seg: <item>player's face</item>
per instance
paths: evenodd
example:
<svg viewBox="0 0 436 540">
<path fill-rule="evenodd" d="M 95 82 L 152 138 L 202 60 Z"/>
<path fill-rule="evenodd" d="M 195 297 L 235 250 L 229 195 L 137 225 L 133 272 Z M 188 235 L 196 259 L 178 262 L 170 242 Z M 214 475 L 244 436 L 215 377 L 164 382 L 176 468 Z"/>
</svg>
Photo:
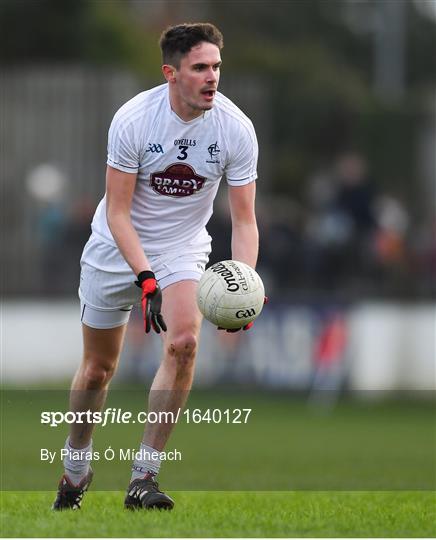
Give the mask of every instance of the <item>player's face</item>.
<svg viewBox="0 0 436 540">
<path fill-rule="evenodd" d="M 208 42 L 203 42 L 192 48 L 190 52 L 181 59 L 180 66 L 175 72 L 174 79 L 175 77 L 174 91 L 173 95 L 177 113 L 185 119 L 194 118 L 202 114 L 203 112 L 212 108 L 219 81 L 221 61 L 220 51 L 218 47 Z"/>
</svg>

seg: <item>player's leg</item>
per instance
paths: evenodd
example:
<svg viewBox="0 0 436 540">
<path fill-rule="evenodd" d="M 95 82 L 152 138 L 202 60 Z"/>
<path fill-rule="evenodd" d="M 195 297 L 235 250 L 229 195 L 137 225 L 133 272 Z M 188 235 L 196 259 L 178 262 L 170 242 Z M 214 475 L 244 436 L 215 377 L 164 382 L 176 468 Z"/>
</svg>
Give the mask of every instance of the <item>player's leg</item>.
<svg viewBox="0 0 436 540">
<path fill-rule="evenodd" d="M 82 255 L 79 291 L 84 348 L 82 361 L 73 380 L 70 396 L 70 409 L 75 412 L 100 411 L 104 405 L 109 384 L 117 366 L 132 306 L 140 300 L 140 290 L 134 283 L 135 276 L 128 267 L 120 252 L 115 246 L 101 242 L 99 238 L 92 234 L 85 247 Z M 89 485 L 92 475 L 89 458 L 92 454 L 92 435 L 94 424 L 86 422 L 86 417 L 81 415 L 82 422 L 70 425 L 70 436 L 65 443 L 65 449 L 69 451 L 64 459 L 65 473 L 59 485 L 58 495 L 54 505 L 54 509 L 73 508 L 80 508 L 80 500 Z"/>
<path fill-rule="evenodd" d="M 184 406 L 192 384 L 197 347 L 202 317 L 196 302 L 197 281 L 186 280 L 174 283 L 164 288 L 162 310 L 168 329 L 162 336 L 164 348 L 163 358 L 150 390 L 148 411 L 170 413 L 175 419 L 178 410 Z M 132 477 L 125 503 L 127 508 L 160 508 L 171 509 L 174 504 L 170 497 L 157 489 L 154 479 L 159 470 L 160 461 L 146 456 L 157 450 L 163 450 L 174 427 L 174 423 L 168 417 L 167 421 L 146 424 L 141 449 L 144 459 L 135 460 L 132 471 Z"/>
<path fill-rule="evenodd" d="M 162 335 L 164 348 L 163 359 L 152 384 L 149 396 L 149 411 L 169 411 L 176 414 L 179 408 L 183 407 L 191 389 L 194 372 L 196 353 L 202 318 L 196 302 L 197 281 L 186 281 L 176 282 L 163 290 L 163 313 L 169 331 Z M 161 451 L 164 448 L 174 426 L 172 422 L 165 423 L 147 423 L 144 432 L 143 443 Z"/>
<path fill-rule="evenodd" d="M 126 314 L 106 312 L 102 315 L 107 325 L 107 319 L 113 318 L 112 324 L 118 324 L 121 315 L 123 319 L 122 325 L 111 328 L 92 328 L 86 324 L 82 324 L 84 349 L 82 361 L 73 380 L 70 396 L 70 410 L 75 412 L 100 411 L 104 405 L 109 384 L 117 366 L 126 330 Z M 92 453 L 92 434 L 94 425 L 82 417 L 83 423 L 71 424 L 69 437 L 66 442 L 65 447 L 67 454 L 64 459 L 65 472 L 60 481 L 56 499 L 53 505 L 53 510 L 74 509 L 80 508 L 82 498 L 92 479 L 93 474 L 90 464 Z M 98 320 L 99 312 L 92 310 L 92 316 Z"/>
<path fill-rule="evenodd" d="M 82 361 L 73 379 L 70 396 L 70 410 L 75 412 L 84 411 L 101 411 L 105 401 L 110 381 L 117 368 L 126 330 L 126 324 L 115 328 L 101 329 L 92 328 L 82 323 L 83 343 L 84 347 Z M 85 422 L 71 424 L 70 429 L 69 442 L 73 448 L 80 449 L 87 447 L 90 443 L 94 424 Z"/>
<path fill-rule="evenodd" d="M 134 275 L 128 268 L 118 249 L 114 246 L 103 243 L 92 234 L 82 253 L 79 295 L 81 302 L 81 315 L 83 342 L 84 347 L 82 361 L 73 380 L 70 396 L 70 410 L 75 412 L 98 411 L 103 407 L 110 381 L 116 369 L 124 340 L 127 325 L 133 304 L 140 300 L 140 290 L 134 285 Z M 77 450 L 90 447 L 93 424 L 84 422 L 70 425 L 69 445 Z M 105 270 L 108 266 L 110 272 Z"/>
</svg>

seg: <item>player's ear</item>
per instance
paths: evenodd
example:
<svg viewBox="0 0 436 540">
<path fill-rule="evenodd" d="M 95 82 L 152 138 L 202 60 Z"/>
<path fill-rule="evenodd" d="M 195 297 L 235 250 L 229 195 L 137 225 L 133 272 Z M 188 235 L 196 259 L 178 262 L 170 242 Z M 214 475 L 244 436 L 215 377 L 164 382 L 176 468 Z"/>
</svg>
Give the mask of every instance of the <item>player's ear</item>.
<svg viewBox="0 0 436 540">
<path fill-rule="evenodd" d="M 175 76 L 176 74 L 176 68 L 173 66 L 168 64 L 164 64 L 162 67 L 162 71 L 165 78 L 168 82 L 175 82 L 176 78 Z"/>
</svg>

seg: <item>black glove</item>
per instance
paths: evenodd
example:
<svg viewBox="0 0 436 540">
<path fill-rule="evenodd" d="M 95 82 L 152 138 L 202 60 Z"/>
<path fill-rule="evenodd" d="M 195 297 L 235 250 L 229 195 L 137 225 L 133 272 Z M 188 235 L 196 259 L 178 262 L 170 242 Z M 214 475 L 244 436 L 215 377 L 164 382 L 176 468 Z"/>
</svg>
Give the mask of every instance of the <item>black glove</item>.
<svg viewBox="0 0 436 540">
<path fill-rule="evenodd" d="M 142 308 L 144 323 L 144 329 L 146 333 L 150 333 L 151 327 L 156 333 L 160 333 L 161 329 L 167 332 L 167 327 L 161 313 L 162 297 L 162 293 L 154 274 L 152 271 L 143 271 L 138 274 L 138 280 L 134 283 L 142 289 Z"/>
</svg>

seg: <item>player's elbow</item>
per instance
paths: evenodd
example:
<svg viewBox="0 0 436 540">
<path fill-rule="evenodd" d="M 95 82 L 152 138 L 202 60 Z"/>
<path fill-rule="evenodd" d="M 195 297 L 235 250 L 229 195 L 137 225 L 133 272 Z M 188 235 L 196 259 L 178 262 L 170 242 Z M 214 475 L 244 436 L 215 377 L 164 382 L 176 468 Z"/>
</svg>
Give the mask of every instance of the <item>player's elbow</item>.
<svg viewBox="0 0 436 540">
<path fill-rule="evenodd" d="M 109 227 L 117 226 L 118 224 L 124 222 L 122 221 L 130 220 L 130 212 L 119 209 L 112 206 L 108 205 L 106 212 L 106 216 Z"/>
<path fill-rule="evenodd" d="M 130 214 L 125 212 L 108 208 L 106 213 L 107 221 L 109 228 L 115 239 L 125 230 L 126 226 L 131 223 Z"/>
</svg>

